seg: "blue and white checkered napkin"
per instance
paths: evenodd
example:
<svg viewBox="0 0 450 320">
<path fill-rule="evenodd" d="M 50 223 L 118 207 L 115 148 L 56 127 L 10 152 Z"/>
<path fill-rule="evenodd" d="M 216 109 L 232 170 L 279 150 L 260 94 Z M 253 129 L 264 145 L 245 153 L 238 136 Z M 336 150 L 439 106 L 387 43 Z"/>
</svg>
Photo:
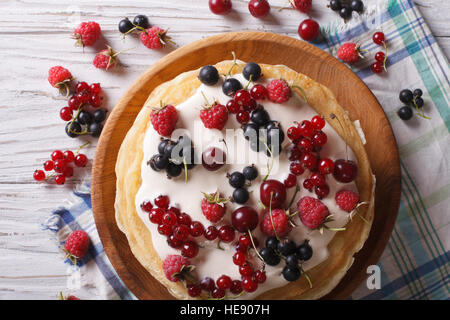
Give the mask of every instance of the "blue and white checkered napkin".
<svg viewBox="0 0 450 320">
<path fill-rule="evenodd" d="M 382 6 L 368 8 L 362 16 L 355 15 L 348 24 L 344 25 L 341 20 L 321 30 L 325 40 L 317 46 L 334 55 L 341 44 L 347 42 L 356 42 L 370 52 L 365 54 L 366 58 L 352 67 L 353 71 L 369 86 L 383 107 L 393 128 L 399 148 L 402 177 L 402 195 L 398 219 L 389 243 L 378 264 L 381 270 L 381 290 L 369 290 L 364 282 L 352 295 L 351 299 L 450 299 L 449 285 L 450 208 L 450 107 L 449 64 L 417 9 L 411 0 L 390 1 L 380 1 Z M 105 254 L 96 230 L 92 213 L 89 193 L 77 192 L 78 201 L 72 208 L 55 210 L 46 226 L 55 232 L 59 241 L 64 241 L 72 229 L 85 229 L 92 239 L 93 245 L 80 268 L 82 288 L 96 292 L 96 297 L 105 299 L 114 298 L 133 299 L 134 297 L 123 284 L 114 271 Z M 424 112 L 432 120 L 426 120 L 416 115 L 409 121 L 401 121 L 395 113 L 401 105 L 397 94 L 404 88 L 422 88 L 425 101 Z M 371 72 L 370 63 L 374 61 L 373 56 L 381 49 L 370 40 L 376 29 L 385 32 L 388 49 L 387 72 L 377 76 Z M 83 297 L 92 298 L 87 291 Z M 95 277 L 100 273 L 103 277 Z"/>
</svg>

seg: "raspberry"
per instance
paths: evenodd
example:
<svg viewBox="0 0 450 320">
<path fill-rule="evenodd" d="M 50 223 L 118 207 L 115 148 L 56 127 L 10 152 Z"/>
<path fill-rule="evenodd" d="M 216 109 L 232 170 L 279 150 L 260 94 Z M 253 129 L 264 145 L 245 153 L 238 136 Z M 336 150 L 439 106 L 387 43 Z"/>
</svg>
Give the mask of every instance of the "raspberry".
<svg viewBox="0 0 450 320">
<path fill-rule="evenodd" d="M 273 102 L 280 103 L 286 102 L 290 98 L 291 94 L 291 91 L 289 86 L 286 81 L 285 81 L 281 79 L 275 79 L 271 81 L 267 87 L 269 99 Z"/>
<path fill-rule="evenodd" d="M 354 63 L 358 61 L 360 57 L 363 57 L 360 52 L 359 45 L 358 45 L 354 43 L 345 43 L 338 49 L 337 54 L 338 58 L 345 62 L 350 63 Z"/>
<path fill-rule="evenodd" d="M 293 0 L 291 3 L 292 7 L 299 11 L 304 13 L 308 13 L 311 9 L 312 5 L 312 0 Z"/>
<path fill-rule="evenodd" d="M 117 53 L 109 46 L 107 46 L 107 49 L 105 49 L 96 54 L 96 55 L 93 61 L 93 64 L 96 68 L 103 69 L 107 70 L 115 66 L 117 62 L 117 57 L 119 53 Z"/>
<path fill-rule="evenodd" d="M 337 204 L 339 208 L 345 211 L 349 212 L 353 211 L 356 207 L 360 200 L 359 195 L 352 191 L 343 189 L 336 193 L 335 198 Z"/>
<path fill-rule="evenodd" d="M 152 49 L 160 49 L 165 46 L 167 42 L 171 42 L 171 38 L 167 35 L 167 31 L 169 30 L 164 30 L 156 26 L 147 29 L 140 34 L 140 39 L 141 41 L 147 48 Z"/>
<path fill-rule="evenodd" d="M 268 211 L 265 215 L 260 225 L 261 231 L 265 234 L 269 236 L 275 236 L 274 228 L 275 226 L 276 233 L 279 237 L 283 237 L 287 235 L 291 231 L 292 227 L 289 223 L 289 220 L 286 214 L 286 212 L 280 209 L 273 209 L 271 215 Z M 273 225 L 271 224 L 273 220 Z"/>
<path fill-rule="evenodd" d="M 222 130 L 226 123 L 228 119 L 228 112 L 226 107 L 220 104 L 214 104 L 210 107 L 208 106 L 200 111 L 200 117 L 205 127 L 211 129 L 215 129 Z"/>
<path fill-rule="evenodd" d="M 101 29 L 99 24 L 95 22 L 91 21 L 93 22 L 83 22 L 75 29 L 74 33 L 74 37 L 77 41 L 76 40 L 76 45 L 81 46 L 91 46 L 100 38 L 101 34 Z"/>
<path fill-rule="evenodd" d="M 182 276 L 184 272 L 188 272 L 190 268 L 188 268 L 190 264 L 190 260 L 180 255 L 168 255 L 163 262 L 162 266 L 164 273 L 168 280 L 173 281 L 171 282 L 176 282 L 183 278 Z"/>
<path fill-rule="evenodd" d="M 73 78 L 71 72 L 67 69 L 61 66 L 55 66 L 51 68 L 50 68 L 48 72 L 48 80 L 52 87 L 58 88 L 61 91 L 64 87 L 65 91 L 66 89 L 67 95 L 71 92 L 70 91 L 68 84 L 72 79 Z"/>
<path fill-rule="evenodd" d="M 67 256 L 74 264 L 76 264 L 76 260 L 82 258 L 86 253 L 89 247 L 90 243 L 89 237 L 85 231 L 81 230 L 76 230 L 70 234 L 65 243 L 64 246 Z"/>
<path fill-rule="evenodd" d="M 225 214 L 226 210 L 225 206 L 220 204 L 227 201 L 227 199 L 221 199 L 219 196 L 219 192 L 214 193 L 209 195 L 204 193 L 205 197 L 201 202 L 201 209 L 204 216 L 210 221 L 214 223 L 220 221 Z"/>
<path fill-rule="evenodd" d="M 330 214 L 328 209 L 320 200 L 307 196 L 305 196 L 299 200 L 298 204 L 298 210 L 300 219 L 303 223 L 305 225 L 310 229 L 315 229 L 319 227 L 324 224 L 326 217 Z"/>
<path fill-rule="evenodd" d="M 167 105 L 159 109 L 153 110 L 150 115 L 150 119 L 152 124 L 154 128 L 160 135 L 165 136 L 170 136 L 175 128 L 176 123 L 178 119 L 178 112 L 174 106 L 170 105 Z"/>
</svg>

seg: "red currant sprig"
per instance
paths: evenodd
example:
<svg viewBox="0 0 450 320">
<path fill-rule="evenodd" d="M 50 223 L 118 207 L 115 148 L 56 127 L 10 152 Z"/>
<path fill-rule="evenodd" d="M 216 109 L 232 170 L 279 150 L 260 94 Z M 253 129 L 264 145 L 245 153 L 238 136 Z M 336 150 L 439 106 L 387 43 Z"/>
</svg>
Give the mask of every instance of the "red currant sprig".
<svg viewBox="0 0 450 320">
<path fill-rule="evenodd" d="M 376 32 L 375 34 L 374 32 L 372 39 L 375 44 L 379 45 L 384 47 L 384 52 L 380 51 L 375 54 L 375 59 L 376 61 L 371 65 L 371 69 L 374 73 L 378 74 L 382 72 L 383 70 L 387 72 L 386 64 L 387 58 L 387 48 L 385 36 L 383 32 Z"/>
</svg>

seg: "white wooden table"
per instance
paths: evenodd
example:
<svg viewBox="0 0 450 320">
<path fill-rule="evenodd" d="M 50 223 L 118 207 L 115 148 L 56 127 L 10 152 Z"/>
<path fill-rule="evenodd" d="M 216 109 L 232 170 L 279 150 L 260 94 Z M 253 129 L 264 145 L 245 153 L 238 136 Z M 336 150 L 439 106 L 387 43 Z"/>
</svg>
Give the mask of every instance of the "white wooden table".
<svg viewBox="0 0 450 320">
<path fill-rule="evenodd" d="M 48 233 L 39 226 L 54 208 L 68 202 L 72 188 L 80 183 L 83 174 L 89 174 L 90 166 L 63 186 L 48 185 L 35 183 L 32 178 L 33 171 L 41 166 L 54 149 L 77 149 L 85 140 L 68 138 L 64 132 L 64 124 L 59 117 L 59 109 L 65 105 L 65 100 L 48 83 L 46 79 L 49 67 L 60 64 L 69 68 L 77 79 L 92 82 L 100 82 L 107 96 L 104 105 L 111 109 L 122 94 L 137 76 L 173 48 L 155 51 L 145 48 L 136 37 L 130 36 L 123 41 L 117 29 L 118 22 L 125 16 L 132 18 L 138 14 L 147 14 L 152 24 L 167 28 L 174 41 L 180 46 L 201 38 L 223 32 L 252 29 L 276 32 L 296 37 L 298 24 L 307 16 L 291 9 L 278 12 L 278 8 L 287 2 L 283 0 L 271 1 L 273 14 L 265 20 L 258 20 L 249 15 L 247 8 L 248 1 L 232 0 L 234 12 L 225 18 L 211 14 L 206 0 L 169 0 L 101 1 L 102 5 L 91 5 L 92 1 L 73 0 L 70 6 L 56 0 L 1 0 L 0 5 L 0 227 L 0 299 L 54 299 L 59 291 L 66 291 L 67 267 L 63 262 L 62 255 Z M 86 48 L 84 54 L 80 48 L 74 47 L 70 36 L 78 21 L 93 21 L 100 23 L 107 42 L 116 50 L 136 48 L 121 55 L 121 67 L 107 73 L 91 66 L 94 53 L 104 48 L 105 40 L 99 41 L 95 48 Z M 450 0 L 415 0 L 447 58 L 450 53 L 450 30 L 449 26 Z M 328 0 L 313 0 L 312 16 L 322 23 L 338 19 L 337 15 L 325 6 Z M 96 139 L 89 139 L 94 142 L 85 150 L 91 160 L 95 151 Z M 377 0 L 363 0 L 367 5 Z"/>
</svg>

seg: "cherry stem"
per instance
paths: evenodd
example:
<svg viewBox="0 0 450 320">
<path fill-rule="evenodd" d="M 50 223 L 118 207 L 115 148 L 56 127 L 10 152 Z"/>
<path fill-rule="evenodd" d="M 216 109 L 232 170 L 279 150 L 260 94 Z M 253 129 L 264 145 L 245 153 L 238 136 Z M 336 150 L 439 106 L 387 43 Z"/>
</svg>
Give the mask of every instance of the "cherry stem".
<svg viewBox="0 0 450 320">
<path fill-rule="evenodd" d="M 234 51 L 230 52 L 232 53 L 233 59 L 233 63 L 226 75 L 229 76 L 231 75 L 232 69 L 233 69 L 236 64 L 237 66 L 236 60 L 236 56 Z"/>
<path fill-rule="evenodd" d="M 76 150 L 75 154 L 78 155 L 81 150 L 82 149 L 86 146 L 90 144 L 90 141 L 87 142 L 82 145 Z"/>
<path fill-rule="evenodd" d="M 259 253 L 255 245 L 252 234 L 251 235 L 251 231 L 249 228 L 248 231 L 247 231 L 250 237 L 251 242 L 253 247 L 254 248 L 257 255 L 262 262 L 265 263 L 264 259 L 262 257 Z"/>
<path fill-rule="evenodd" d="M 185 183 L 187 183 L 188 179 L 188 172 L 186 160 L 186 158 L 184 155 L 183 160 L 185 175 Z"/>
<path fill-rule="evenodd" d="M 304 274 L 305 278 L 308 282 L 311 289 L 313 287 L 312 284 L 312 282 L 309 276 L 304 270 L 302 267 L 303 266 L 299 266 L 300 268 L 301 274 Z"/>
<path fill-rule="evenodd" d="M 269 211 L 269 212 L 271 223 L 274 231 L 275 237 L 276 235 L 277 240 L 281 242 L 281 240 L 278 235 L 276 231 L 276 229 L 274 225 L 273 218 L 272 209 L 271 205 L 272 207 L 272 202 L 273 192 L 270 193 Z"/>
<path fill-rule="evenodd" d="M 270 156 L 267 163 L 267 168 L 268 170 L 266 176 L 263 178 L 263 182 L 267 180 L 273 167 L 274 163 L 274 157 L 272 152 L 268 146 L 266 142 L 267 141 L 263 141 L 264 144 L 266 148 L 270 155 Z M 271 160 L 273 161 L 270 161 Z"/>
<path fill-rule="evenodd" d="M 297 182 L 295 191 L 294 193 L 287 208 L 287 210 L 290 209 L 290 208 L 292 205 L 298 192 L 300 191 L 300 188 Z"/>
<path fill-rule="evenodd" d="M 202 90 L 201 93 L 205 101 L 207 106 L 210 107 L 211 107 L 211 106 L 207 98 L 206 97 L 206 96 Z"/>
<path fill-rule="evenodd" d="M 294 84 L 295 85 L 291 85 L 292 88 L 295 88 L 299 90 L 300 91 L 301 91 L 303 98 L 307 104 L 308 102 L 308 101 L 306 93 L 303 88 L 299 86 Z"/>
<path fill-rule="evenodd" d="M 253 80 L 253 74 L 250 75 L 247 85 L 244 87 L 244 90 L 247 90 L 251 82 L 252 83 L 253 82 L 252 78 Z"/>
<path fill-rule="evenodd" d="M 387 57 L 387 46 L 385 42 L 383 40 L 383 43 L 385 51 L 385 56 L 383 62 L 383 66 L 386 73 L 387 71 L 386 65 Z"/>
</svg>

